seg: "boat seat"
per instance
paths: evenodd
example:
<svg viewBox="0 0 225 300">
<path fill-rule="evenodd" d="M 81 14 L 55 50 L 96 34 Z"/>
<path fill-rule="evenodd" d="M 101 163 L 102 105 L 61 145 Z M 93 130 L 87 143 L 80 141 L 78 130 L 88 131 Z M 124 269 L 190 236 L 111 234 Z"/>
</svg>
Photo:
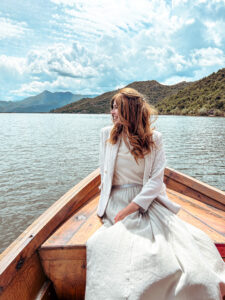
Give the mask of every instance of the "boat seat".
<svg viewBox="0 0 225 300">
<path fill-rule="evenodd" d="M 204 203 L 182 194 L 173 190 L 167 189 L 167 194 L 170 199 L 180 205 L 183 208 L 179 211 L 178 216 L 179 217 L 186 222 L 191 224 L 205 232 L 214 242 L 223 259 L 225 260 L 225 250 L 224 252 L 225 246 L 225 211 L 218 209 Z"/>
<path fill-rule="evenodd" d="M 82 207 L 54 232 L 39 249 L 39 253 L 45 273 L 52 281 L 59 299 L 84 299 L 86 271 L 86 240 L 102 225 L 100 219 L 96 214 L 97 207 L 99 196 L 95 196 L 86 204 Z M 225 241 L 225 230 L 224 226 L 225 216 L 225 212 L 210 206 L 199 201 L 169 189 L 167 189 L 168 197 L 173 201 L 181 205 L 182 209 L 179 211 L 178 216 L 185 221 L 199 228 L 208 234 L 214 242 L 220 252 L 221 256 L 225 258 L 225 253 L 224 249 Z"/>
<path fill-rule="evenodd" d="M 101 220 L 96 213 L 99 196 L 95 196 L 87 203 L 83 206 L 72 216 L 59 227 L 42 245 L 39 250 L 39 253 L 45 273 L 50 279 L 53 282 L 56 293 L 59 299 L 84 299 L 86 275 L 86 242 L 89 237 L 102 225 Z"/>
</svg>

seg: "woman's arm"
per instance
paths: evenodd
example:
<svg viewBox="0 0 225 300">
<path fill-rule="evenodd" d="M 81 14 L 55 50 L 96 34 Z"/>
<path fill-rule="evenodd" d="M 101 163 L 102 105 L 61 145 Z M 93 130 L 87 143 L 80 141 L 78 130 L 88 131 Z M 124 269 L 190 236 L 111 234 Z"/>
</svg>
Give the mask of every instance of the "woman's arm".
<svg viewBox="0 0 225 300">
<path fill-rule="evenodd" d="M 147 182 L 143 187 L 141 191 L 132 201 L 137 204 L 141 207 L 142 211 L 147 211 L 152 202 L 160 193 L 163 187 L 164 171 L 166 163 L 165 155 L 163 146 L 162 137 L 161 133 L 159 133 L 158 138 L 155 142 L 157 147 L 156 150 L 155 157 L 152 168 L 151 176 Z"/>
<path fill-rule="evenodd" d="M 158 139 L 155 141 L 156 145 L 156 150 L 155 157 L 152 168 L 151 177 L 143 187 L 140 193 L 134 198 L 130 204 L 119 212 L 114 219 L 116 222 L 121 220 L 130 214 L 140 209 L 143 212 L 147 211 L 147 210 L 154 199 L 160 194 L 163 184 L 164 175 L 164 171 L 166 163 L 165 155 L 162 140 L 162 136 L 159 132 Z"/>
<path fill-rule="evenodd" d="M 122 220 L 128 215 L 135 212 L 136 211 L 140 208 L 140 206 L 133 202 L 130 203 L 130 204 L 125 207 L 125 208 L 120 211 L 119 212 L 114 219 L 115 223 Z"/>
</svg>

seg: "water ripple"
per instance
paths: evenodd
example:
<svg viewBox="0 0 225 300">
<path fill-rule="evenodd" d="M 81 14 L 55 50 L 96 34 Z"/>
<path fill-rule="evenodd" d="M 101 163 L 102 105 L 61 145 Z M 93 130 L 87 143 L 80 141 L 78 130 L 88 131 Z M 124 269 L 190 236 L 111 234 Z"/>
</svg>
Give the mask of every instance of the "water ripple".
<svg viewBox="0 0 225 300">
<path fill-rule="evenodd" d="M 6 247 L 31 223 L 55 201 L 98 166 L 99 134 L 101 128 L 111 123 L 109 115 L 23 114 L 0 114 L 0 155 L 1 159 L 0 168 L 0 252 Z M 190 117 L 180 116 L 160 116 L 156 124 L 157 129 L 163 133 L 163 137 L 167 159 L 168 166 L 185 173 L 218 188 L 224 190 L 225 176 L 224 144 L 225 138 L 225 118 Z"/>
</svg>

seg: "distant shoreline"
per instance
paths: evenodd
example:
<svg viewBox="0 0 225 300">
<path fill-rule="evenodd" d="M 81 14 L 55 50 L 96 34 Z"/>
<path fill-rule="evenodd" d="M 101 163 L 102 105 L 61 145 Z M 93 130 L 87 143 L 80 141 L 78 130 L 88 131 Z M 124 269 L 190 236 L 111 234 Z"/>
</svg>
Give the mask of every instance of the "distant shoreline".
<svg viewBox="0 0 225 300">
<path fill-rule="evenodd" d="M 109 113 L 78 113 L 54 112 L 0 112 L 0 114 L 71 114 L 69 115 L 73 114 L 90 115 L 96 115 L 111 114 Z M 173 114 L 156 114 L 159 116 L 177 116 L 194 117 L 217 117 L 224 118 L 225 116 L 225 115 L 221 116 L 211 115 L 198 115 L 192 114 L 194 115 Z"/>
</svg>

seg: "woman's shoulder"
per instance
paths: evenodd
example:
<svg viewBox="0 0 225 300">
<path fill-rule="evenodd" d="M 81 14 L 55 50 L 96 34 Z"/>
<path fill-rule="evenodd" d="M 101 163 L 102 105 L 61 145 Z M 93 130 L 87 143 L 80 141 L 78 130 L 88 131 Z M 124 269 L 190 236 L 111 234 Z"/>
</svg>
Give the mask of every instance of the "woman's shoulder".
<svg viewBox="0 0 225 300">
<path fill-rule="evenodd" d="M 163 143 L 162 137 L 162 133 L 156 130 L 153 130 L 153 140 L 156 146 L 156 148 L 161 147 Z"/>
<path fill-rule="evenodd" d="M 110 126 L 108 126 L 101 128 L 101 133 L 104 134 L 110 133 L 110 132 L 113 127 L 111 124 Z"/>
<path fill-rule="evenodd" d="M 158 142 L 157 141 L 162 139 L 162 133 L 156 130 L 153 130 L 153 137 L 152 135 L 154 142 Z"/>
<path fill-rule="evenodd" d="M 100 132 L 100 136 L 101 140 L 107 140 L 109 138 L 111 130 L 113 126 L 106 126 L 108 127 L 103 127 Z"/>
</svg>

